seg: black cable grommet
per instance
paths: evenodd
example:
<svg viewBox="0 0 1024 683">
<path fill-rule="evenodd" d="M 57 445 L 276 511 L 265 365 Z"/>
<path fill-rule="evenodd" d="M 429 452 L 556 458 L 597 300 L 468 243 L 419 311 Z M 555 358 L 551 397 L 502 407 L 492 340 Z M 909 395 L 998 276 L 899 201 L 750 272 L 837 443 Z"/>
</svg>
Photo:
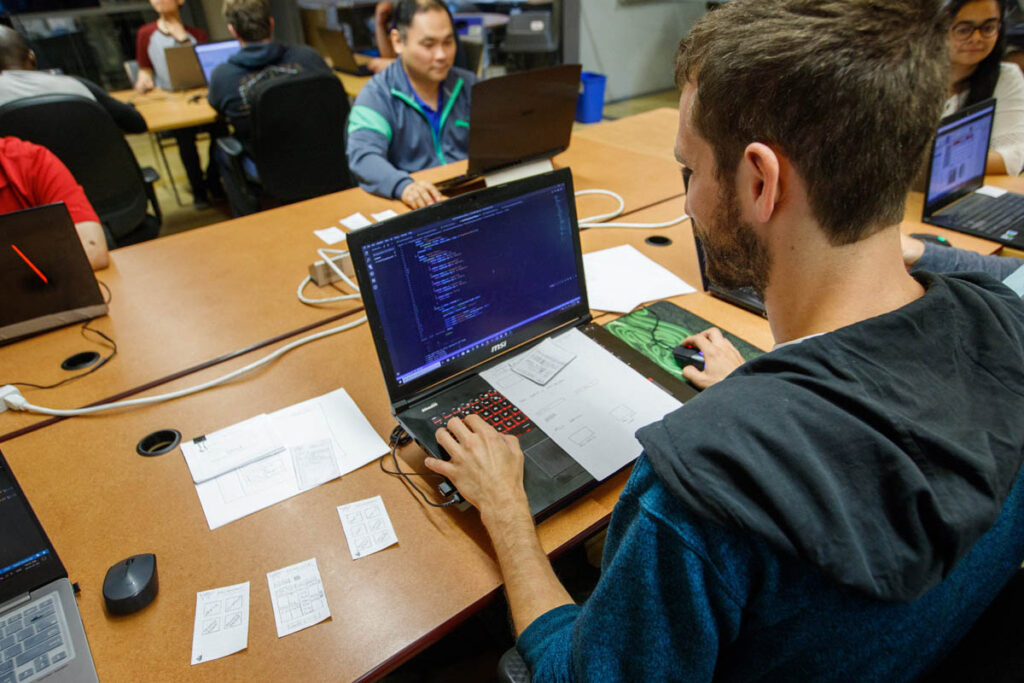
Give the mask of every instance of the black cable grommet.
<svg viewBox="0 0 1024 683">
<path fill-rule="evenodd" d="M 672 240 L 666 236 L 660 235 L 652 235 L 644 239 L 646 243 L 653 246 L 667 246 L 671 244 Z"/>
<path fill-rule="evenodd" d="M 164 429 L 152 433 L 144 437 L 137 443 L 136 450 L 139 455 L 146 457 L 151 457 L 161 455 L 171 451 L 178 446 L 181 440 L 181 435 L 179 431 L 172 429 Z"/>
<path fill-rule="evenodd" d="M 64 360 L 61 364 L 62 369 L 68 371 L 74 371 L 86 368 L 96 363 L 100 358 L 100 353 L 93 351 L 84 351 L 72 355 Z"/>
</svg>

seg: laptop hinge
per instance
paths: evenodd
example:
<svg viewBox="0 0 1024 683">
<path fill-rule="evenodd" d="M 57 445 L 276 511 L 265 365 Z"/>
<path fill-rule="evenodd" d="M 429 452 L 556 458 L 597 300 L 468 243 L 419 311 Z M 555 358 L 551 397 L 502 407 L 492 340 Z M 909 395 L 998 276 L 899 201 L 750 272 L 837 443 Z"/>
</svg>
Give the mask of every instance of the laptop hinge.
<svg viewBox="0 0 1024 683">
<path fill-rule="evenodd" d="M 30 600 L 31 596 L 32 595 L 28 592 L 20 594 L 11 600 L 0 604 L 0 614 L 26 603 Z"/>
<path fill-rule="evenodd" d="M 591 322 L 593 318 L 589 310 L 578 318 L 566 322 L 537 336 L 523 342 L 499 354 L 461 371 L 456 375 L 424 388 L 411 398 L 396 401 L 391 405 L 395 416 L 413 403 L 420 403 L 432 395 L 439 392 L 464 379 L 472 373 L 478 373 L 507 358 L 513 353 L 520 352 L 559 332 L 572 328 L 581 328 Z"/>
</svg>

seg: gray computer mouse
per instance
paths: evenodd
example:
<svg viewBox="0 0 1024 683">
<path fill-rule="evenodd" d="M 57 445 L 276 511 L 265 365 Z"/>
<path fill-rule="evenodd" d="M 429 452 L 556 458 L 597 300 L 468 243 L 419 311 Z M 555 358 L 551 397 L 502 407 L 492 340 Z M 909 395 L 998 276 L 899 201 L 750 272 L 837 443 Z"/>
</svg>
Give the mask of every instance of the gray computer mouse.
<svg viewBox="0 0 1024 683">
<path fill-rule="evenodd" d="M 158 583 L 156 559 L 154 554 L 147 553 L 133 556 L 118 562 L 109 568 L 103 581 L 103 594 L 108 612 L 115 615 L 131 614 L 150 604 L 157 594 Z"/>
</svg>

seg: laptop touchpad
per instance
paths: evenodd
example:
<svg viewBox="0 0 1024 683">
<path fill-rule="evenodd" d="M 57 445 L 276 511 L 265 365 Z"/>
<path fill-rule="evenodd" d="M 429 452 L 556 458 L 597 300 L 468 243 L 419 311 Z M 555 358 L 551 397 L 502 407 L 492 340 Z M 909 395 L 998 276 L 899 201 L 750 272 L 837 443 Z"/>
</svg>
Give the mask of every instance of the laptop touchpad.
<svg viewBox="0 0 1024 683">
<path fill-rule="evenodd" d="M 548 476 L 554 479 L 573 468 L 579 468 L 578 464 L 551 439 L 545 439 L 539 443 L 529 448 L 525 452 L 526 457 Z"/>
</svg>

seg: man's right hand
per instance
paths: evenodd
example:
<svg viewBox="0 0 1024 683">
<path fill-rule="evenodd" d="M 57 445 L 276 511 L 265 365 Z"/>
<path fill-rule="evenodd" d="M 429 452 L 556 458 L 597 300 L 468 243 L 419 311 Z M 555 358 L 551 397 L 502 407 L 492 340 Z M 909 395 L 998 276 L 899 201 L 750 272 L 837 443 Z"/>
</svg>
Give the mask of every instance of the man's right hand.
<svg viewBox="0 0 1024 683">
<path fill-rule="evenodd" d="M 404 188 L 401 194 L 401 201 L 411 208 L 416 209 L 425 207 L 443 200 L 443 195 L 439 192 L 435 186 L 427 182 L 415 180 Z"/>
<path fill-rule="evenodd" d="M 682 369 L 682 376 L 700 389 L 704 389 L 720 381 L 746 361 L 730 341 L 726 339 L 718 328 L 713 327 L 683 340 L 681 344 L 695 347 L 703 354 L 706 368 L 702 371 L 693 366 L 687 366 Z"/>
</svg>

